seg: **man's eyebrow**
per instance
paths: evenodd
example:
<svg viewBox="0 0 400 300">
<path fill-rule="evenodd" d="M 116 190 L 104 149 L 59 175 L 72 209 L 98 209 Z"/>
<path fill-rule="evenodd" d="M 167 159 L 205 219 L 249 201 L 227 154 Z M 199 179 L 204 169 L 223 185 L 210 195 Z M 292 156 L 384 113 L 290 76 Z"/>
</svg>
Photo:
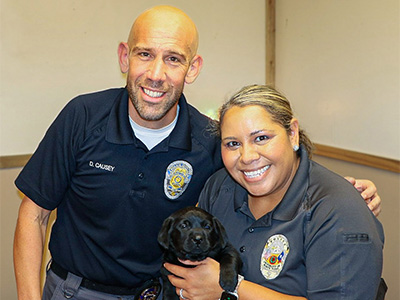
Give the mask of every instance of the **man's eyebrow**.
<svg viewBox="0 0 400 300">
<path fill-rule="evenodd" d="M 141 47 L 136 47 L 138 46 L 134 47 L 133 47 L 130 52 L 133 53 L 133 52 L 137 52 L 142 51 L 151 52 L 151 48 Z"/>
<path fill-rule="evenodd" d="M 181 58 L 186 62 L 187 60 L 187 58 L 183 52 L 181 52 L 174 50 L 165 50 L 165 52 L 169 55 L 178 56 Z M 145 52 L 149 52 L 151 53 L 153 51 L 152 48 L 144 47 L 140 47 L 136 46 L 131 49 L 131 53 L 145 51 Z"/>
</svg>

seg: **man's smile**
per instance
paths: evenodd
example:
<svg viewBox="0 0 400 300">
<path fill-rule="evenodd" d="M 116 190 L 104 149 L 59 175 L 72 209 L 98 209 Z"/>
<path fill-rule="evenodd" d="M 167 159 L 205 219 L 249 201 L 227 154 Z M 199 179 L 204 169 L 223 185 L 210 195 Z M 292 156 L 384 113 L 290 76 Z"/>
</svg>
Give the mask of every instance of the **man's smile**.
<svg viewBox="0 0 400 300">
<path fill-rule="evenodd" d="M 161 97 L 166 93 L 164 92 L 155 91 L 142 87 L 143 92 L 148 96 L 152 98 L 159 98 Z"/>
</svg>

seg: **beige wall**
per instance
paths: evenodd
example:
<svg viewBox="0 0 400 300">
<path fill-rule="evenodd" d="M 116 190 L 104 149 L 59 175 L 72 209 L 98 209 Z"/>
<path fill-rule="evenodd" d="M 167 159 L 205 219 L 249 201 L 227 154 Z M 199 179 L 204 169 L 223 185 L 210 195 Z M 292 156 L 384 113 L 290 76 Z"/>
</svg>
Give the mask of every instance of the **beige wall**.
<svg viewBox="0 0 400 300">
<path fill-rule="evenodd" d="M 20 201 L 20 198 L 17 191 L 14 187 L 14 180 L 21 169 L 17 168 L 15 169 L 0 169 L 0 234 L 1 238 L 0 243 L 0 299 L 8 299 L 12 300 L 17 299 L 16 294 L 16 290 L 13 267 L 13 261 L 12 250 L 13 238 Z"/>
<path fill-rule="evenodd" d="M 315 142 L 322 144 L 400 160 L 400 21 L 399 0 L 323 0 L 277 0 L 276 5 L 276 86 L 289 97 L 300 120 Z"/>
</svg>

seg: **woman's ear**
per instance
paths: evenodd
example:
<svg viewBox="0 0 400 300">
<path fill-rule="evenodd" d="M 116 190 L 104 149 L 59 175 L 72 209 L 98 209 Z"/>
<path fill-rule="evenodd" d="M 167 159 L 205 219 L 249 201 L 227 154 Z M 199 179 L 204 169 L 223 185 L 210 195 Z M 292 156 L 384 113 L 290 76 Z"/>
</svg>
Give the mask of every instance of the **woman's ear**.
<svg viewBox="0 0 400 300">
<path fill-rule="evenodd" d="M 295 118 L 293 118 L 290 123 L 290 133 L 289 137 L 292 145 L 292 148 L 296 146 L 299 146 L 299 127 L 298 120 Z"/>
<path fill-rule="evenodd" d="M 127 43 L 123 42 L 121 42 L 118 47 L 118 53 L 120 69 L 123 74 L 127 73 L 129 69 L 129 47 Z"/>
<path fill-rule="evenodd" d="M 186 84 L 190 84 L 193 83 L 198 76 L 202 67 L 203 61 L 202 57 L 200 55 L 196 55 L 192 60 L 187 73 L 185 77 L 185 82 Z"/>
</svg>

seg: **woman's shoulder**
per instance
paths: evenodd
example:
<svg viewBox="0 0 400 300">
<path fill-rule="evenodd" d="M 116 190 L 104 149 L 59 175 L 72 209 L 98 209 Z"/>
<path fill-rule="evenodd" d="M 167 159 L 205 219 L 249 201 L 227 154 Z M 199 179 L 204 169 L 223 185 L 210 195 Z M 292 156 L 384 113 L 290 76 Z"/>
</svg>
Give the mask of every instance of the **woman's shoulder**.
<svg viewBox="0 0 400 300">
<path fill-rule="evenodd" d="M 351 183 L 347 181 L 344 177 L 336 173 L 313 161 L 310 162 L 309 181 L 307 195 L 308 207 L 313 210 L 318 207 L 318 210 L 327 210 L 329 211 L 347 215 L 349 211 L 358 211 L 359 213 L 368 214 L 369 210 L 359 192 L 355 189 Z"/>
</svg>

